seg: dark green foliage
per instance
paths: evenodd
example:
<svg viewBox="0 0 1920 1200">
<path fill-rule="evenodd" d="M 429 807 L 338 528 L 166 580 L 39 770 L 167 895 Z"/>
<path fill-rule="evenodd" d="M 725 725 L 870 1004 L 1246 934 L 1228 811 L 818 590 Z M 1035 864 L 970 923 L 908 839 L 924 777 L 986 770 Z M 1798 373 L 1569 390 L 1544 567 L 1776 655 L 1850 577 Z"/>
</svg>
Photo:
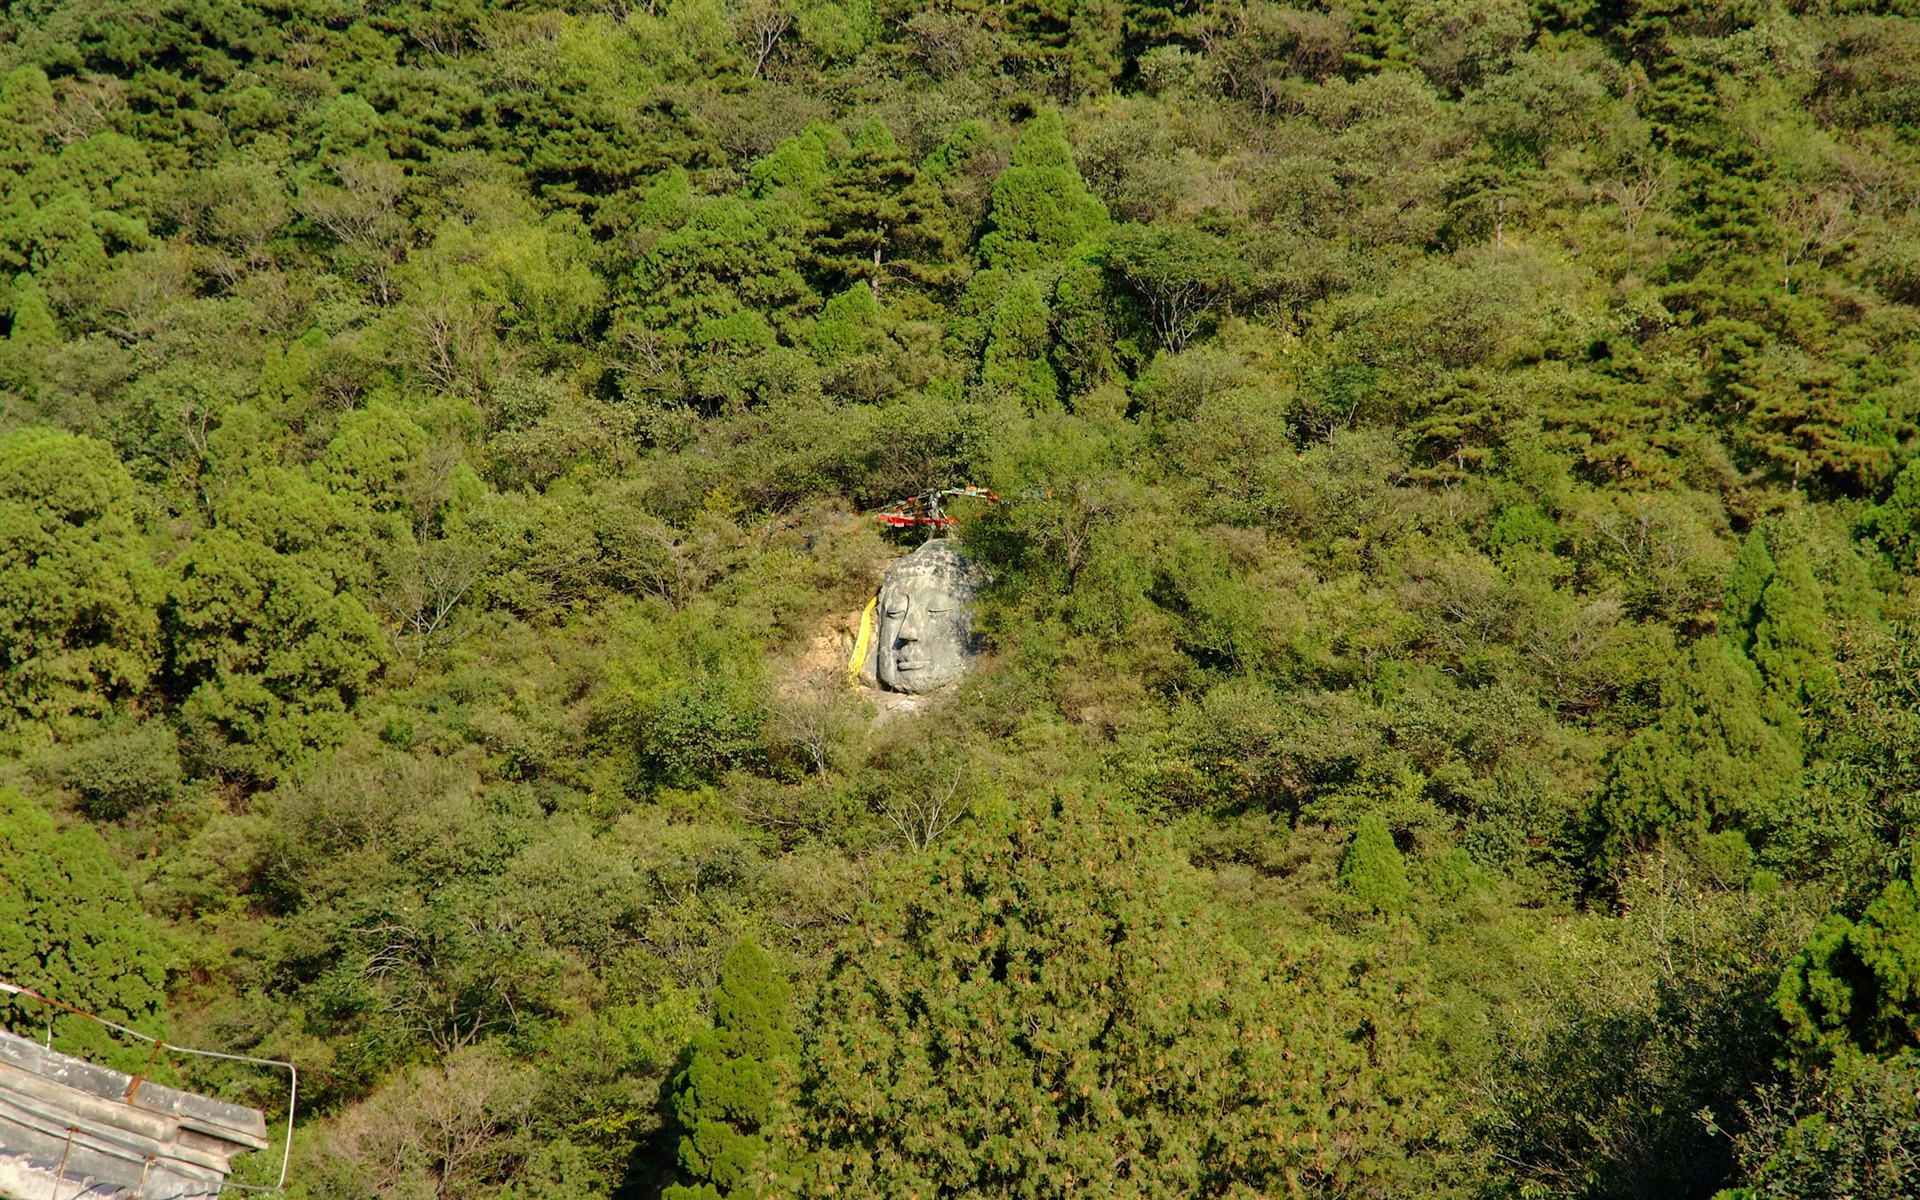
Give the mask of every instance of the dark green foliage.
<svg viewBox="0 0 1920 1200">
<path fill-rule="evenodd" d="M 1774 1088 L 1762 1093 L 1753 1106 L 1753 1127 L 1739 1141 L 1744 1176 L 1750 1185 L 1720 1193 L 1727 1200 L 1891 1200 L 1912 1195 L 1920 1182 L 1920 1060 L 1908 1052 L 1886 1061 L 1865 1060 L 1804 1096 L 1792 1097 Z"/>
<path fill-rule="evenodd" d="M 167 1036 L 163 1016 L 169 956 L 99 836 L 88 826 L 59 829 L 46 811 L 11 788 L 0 788 L 0 943 L 0 978 L 154 1036 Z M 71 1053 L 106 1057 L 120 1067 L 147 1061 L 143 1046 L 118 1047 L 104 1027 L 77 1017 L 57 1016 L 58 1048 Z M 0 1011 L 11 1031 L 39 1036 L 53 1014 L 36 1002 L 14 998 Z"/>
<path fill-rule="evenodd" d="M 1038 280 L 1024 276 L 1006 289 L 994 311 L 986 342 L 981 369 L 981 382 L 1017 398 L 1033 411 L 1050 411 L 1058 401 L 1060 383 L 1048 353 L 1052 343 L 1050 312 Z"/>
<path fill-rule="evenodd" d="M 1165 349 L 1177 352 L 1210 324 L 1220 310 L 1229 311 L 1252 290 L 1246 263 L 1221 238 L 1186 226 L 1126 226 L 1115 230 L 1108 243 L 1107 263 L 1141 302 L 1147 313 L 1154 338 Z"/>
<path fill-rule="evenodd" d="M 36 0 L 0 10 L 0 777 L 125 880 L 103 887 L 180 936 L 171 1010 L 183 1041 L 298 1059 L 311 1109 L 294 1180 L 317 1200 L 582 1200 L 687 1193 L 1707 1197 L 1722 1188 L 1899 1190 L 1910 1032 L 1901 903 L 1920 835 L 1920 231 L 1920 68 L 1909 1 L 1782 7 L 1378 0 L 1347 6 L 1111 0 L 686 0 L 611 4 L 526 0 Z M 880 505 L 965 482 L 1002 500 L 956 502 L 953 534 L 983 571 L 977 668 L 952 692 L 907 703 L 844 683 L 859 617 L 883 568 L 915 539 L 870 519 Z M 723 1045 L 755 964 L 730 962 L 711 1031 L 696 1035 L 718 963 L 750 940 L 792 979 L 794 1033 L 765 1072 Z M 276 1085 L 240 1067 L 195 1065 L 195 1085 L 277 1110 Z"/>
<path fill-rule="evenodd" d="M 180 783 L 181 769 L 176 734 L 161 721 L 134 722 L 115 717 L 105 722 L 97 734 L 70 746 L 53 759 L 51 775 L 79 795 L 82 811 L 95 820 L 114 821 L 165 803 L 172 798 Z"/>
<path fill-rule="evenodd" d="M 1895 477 L 1890 494 L 1883 503 L 1870 510 L 1864 522 L 1867 528 L 1904 571 L 1920 572 L 1920 458 L 1912 461 Z"/>
<path fill-rule="evenodd" d="M 1833 674 L 1830 664 L 1833 649 L 1824 629 L 1823 593 L 1803 555 L 1796 553 L 1788 555 L 1780 564 L 1761 597 L 1754 633 L 1753 659 L 1767 677 L 1770 689 L 1793 705 L 1817 701 L 1831 689 Z"/>
<path fill-rule="evenodd" d="M 1008 169 L 995 180 L 986 229 L 979 242 L 980 255 L 986 266 L 1018 273 L 1061 261 L 1078 244 L 1105 231 L 1109 218 L 1105 205 L 1088 190 L 1075 163 L 1060 117 L 1050 112 L 1037 117 L 1021 134 Z"/>
<path fill-rule="evenodd" d="M 1614 756 L 1612 771 L 1597 807 L 1603 861 L 1617 862 L 1621 856 L 1664 835 L 1691 840 L 1728 827 L 1762 833 L 1780 821 L 1799 784 L 1801 750 L 1791 715 L 1768 698 L 1760 673 L 1742 653 L 1717 639 L 1697 643 L 1688 670 L 1678 679 L 1657 723 L 1635 735 Z"/>
<path fill-rule="evenodd" d="M 22 430 L 0 437 L 0 592 L 0 721 L 13 729 L 32 722 L 56 731 L 72 728 L 73 718 L 102 715 L 114 701 L 140 695 L 149 685 L 156 667 L 158 632 L 153 610 L 158 581 L 134 518 L 132 481 L 109 447 L 92 439 L 49 430 Z"/>
<path fill-rule="evenodd" d="M 747 1197 L 766 1195 L 781 1171 L 766 1135 L 775 1125 L 798 1044 L 789 1022 L 790 989 L 767 954 L 750 940 L 741 940 L 724 959 L 713 1001 L 713 1028 L 695 1037 L 686 1069 L 675 1081 L 674 1113 L 680 1126 L 679 1165 L 690 1185 L 671 1187 L 663 1194 L 670 1200 L 695 1200 L 702 1196 Z"/>
<path fill-rule="evenodd" d="M 1856 922 L 1837 915 L 1828 918 L 1799 957 L 1788 968 L 1774 996 L 1794 1055 L 1828 1059 L 1862 1051 L 1886 1055 L 1920 1046 L 1920 904 L 1910 883 L 1896 879 L 1880 892 Z"/>
<path fill-rule="evenodd" d="M 314 749 L 340 743 L 350 728 L 348 716 L 380 666 L 385 653 L 373 620 L 357 597 L 336 591 L 334 583 L 302 561 L 229 533 L 215 532 L 203 536 L 175 565 L 176 577 L 164 609 L 163 626 L 169 647 L 167 675 L 195 753 L 215 771 L 243 780 L 267 781 Z"/>
<path fill-rule="evenodd" d="M 890 278 L 930 287 L 959 281 L 954 262 L 958 254 L 945 204 L 935 188 L 920 176 L 885 125 L 875 119 L 862 128 L 844 162 L 837 165 L 819 192 L 817 227 L 810 237 L 809 259 L 833 285 L 865 279 L 878 295 L 886 296 Z"/>
</svg>

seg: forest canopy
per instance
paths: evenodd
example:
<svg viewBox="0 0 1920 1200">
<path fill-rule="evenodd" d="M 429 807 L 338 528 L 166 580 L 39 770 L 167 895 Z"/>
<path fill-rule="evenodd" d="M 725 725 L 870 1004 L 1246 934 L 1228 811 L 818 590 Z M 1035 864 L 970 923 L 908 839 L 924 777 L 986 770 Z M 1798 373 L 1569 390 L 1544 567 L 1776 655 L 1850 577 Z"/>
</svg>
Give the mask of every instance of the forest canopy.
<svg viewBox="0 0 1920 1200">
<path fill-rule="evenodd" d="M 0 13 L 0 975 L 179 1044 L 299 1063 L 303 1091 L 291 1191 L 310 1200 L 560 1200 L 816 1196 L 1907 1197 L 1920 1189 L 1920 12 L 1902 0 L 1240 0 L 22 0 Z M 975 669 L 913 712 L 882 712 L 844 674 L 854 629 L 883 569 L 925 535 L 882 528 L 873 511 L 929 489 L 970 486 L 1001 500 L 955 506 L 957 542 L 981 572 Z M 278 1111 L 278 1077 L 205 1060 L 167 1065 L 187 1085 Z M 125 1050 L 63 1018 L 56 1045 L 109 1060 Z M 48 1017 L 22 998 L 0 1020 L 42 1037 Z"/>
</svg>

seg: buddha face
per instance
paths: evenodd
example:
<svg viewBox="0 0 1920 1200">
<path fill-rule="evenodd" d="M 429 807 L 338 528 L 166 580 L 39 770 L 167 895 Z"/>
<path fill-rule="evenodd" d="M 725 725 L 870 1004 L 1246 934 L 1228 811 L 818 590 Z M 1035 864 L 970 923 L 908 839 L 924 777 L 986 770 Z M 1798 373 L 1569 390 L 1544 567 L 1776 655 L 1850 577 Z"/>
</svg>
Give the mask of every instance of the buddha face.
<svg viewBox="0 0 1920 1200">
<path fill-rule="evenodd" d="M 922 693 L 950 684 L 964 675 L 972 649 L 969 607 L 975 584 L 966 563 L 942 540 L 931 541 L 889 570 L 882 581 L 877 609 L 874 673 L 883 687 L 897 692 Z"/>
</svg>

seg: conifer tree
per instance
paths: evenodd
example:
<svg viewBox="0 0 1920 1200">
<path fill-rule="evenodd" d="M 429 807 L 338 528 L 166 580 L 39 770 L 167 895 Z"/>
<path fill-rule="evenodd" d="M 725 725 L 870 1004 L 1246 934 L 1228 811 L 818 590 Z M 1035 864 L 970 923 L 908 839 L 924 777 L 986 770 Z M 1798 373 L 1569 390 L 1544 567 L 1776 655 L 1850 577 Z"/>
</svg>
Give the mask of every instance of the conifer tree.
<svg viewBox="0 0 1920 1200">
<path fill-rule="evenodd" d="M 102 715 L 113 702 L 137 696 L 146 689 L 157 666 L 157 574 L 148 559 L 134 515 L 133 479 L 108 445 L 93 439 L 45 429 L 25 429 L 0 437 L 0 728 L 24 721 L 45 721 L 60 729 L 77 717 Z"/>
<path fill-rule="evenodd" d="M 0 788 L 0 978 L 153 1035 L 164 1035 L 163 1012 L 166 966 L 162 947 L 100 836 L 83 823 L 61 830 L 41 807 L 11 788 Z M 60 1020 L 55 1045 L 73 1052 L 118 1063 L 123 1057 L 101 1026 L 75 1018 Z M 19 1000 L 0 1006 L 0 1021 L 19 1032 L 43 1030 L 49 1013 L 38 1004 Z"/>
<path fill-rule="evenodd" d="M 1791 705 L 1805 703 L 1820 696 L 1832 682 L 1832 647 L 1823 625 L 1824 601 L 1822 590 L 1802 553 L 1789 553 L 1778 566 L 1761 599 L 1754 636 L 1753 657 L 1766 676 L 1771 690 Z"/>
<path fill-rule="evenodd" d="M 1385 821 L 1376 815 L 1367 815 L 1359 820 L 1355 834 L 1341 862 L 1339 874 L 1341 882 L 1362 902 L 1377 913 L 1390 916 L 1404 912 L 1412 896 L 1403 858 Z"/>
<path fill-rule="evenodd" d="M 750 939 L 741 939 L 724 960 L 714 1001 L 713 1028 L 695 1038 L 690 1063 L 676 1081 L 675 1115 L 683 1131 L 679 1144 L 679 1162 L 688 1184 L 667 1189 L 664 1200 L 707 1200 L 711 1198 L 760 1196 L 775 1170 L 766 1133 L 775 1116 L 781 1072 L 798 1048 L 789 1020 L 790 989 L 767 954 Z"/>
<path fill-rule="evenodd" d="M 1745 537 L 1727 576 L 1722 609 L 1721 632 L 1745 653 L 1752 652 L 1755 626 L 1761 621 L 1761 600 L 1775 573 L 1775 564 L 1769 552 L 1764 532 L 1757 527 Z"/>
<path fill-rule="evenodd" d="M 809 260 L 836 287 L 864 279 L 871 285 L 877 298 L 885 298 L 889 278 L 904 278 L 923 285 L 942 285 L 954 282 L 957 251 L 944 201 L 930 181 L 923 179 L 881 120 L 869 119 L 854 142 L 850 156 L 821 191 L 819 218 L 812 229 Z"/>
<path fill-rule="evenodd" d="M 990 387 L 1001 389 L 1021 399 L 1031 411 L 1040 411 L 1051 407 L 1058 401 L 1059 381 L 1047 355 L 1052 342 L 1050 309 L 1036 279 L 1030 276 L 1019 279 L 1003 296 L 994 314 L 983 358 L 982 381 Z"/>
<path fill-rule="evenodd" d="M 1659 720 L 1630 739 L 1614 757 L 1612 772 L 1598 802 L 1602 870 L 1616 866 L 1623 855 L 1664 835 L 1696 839 L 1715 829 L 1763 830 L 1782 815 L 1784 803 L 1798 787 L 1803 755 L 1793 715 L 1767 696 L 1761 674 L 1744 654 L 1722 639 L 1706 639 L 1696 645 L 1690 662 L 1673 683 Z"/>
<path fill-rule="evenodd" d="M 1825 921 L 1802 952 L 1785 970 L 1774 996 L 1793 1056 L 1803 1060 L 1828 1060 L 1862 1052 L 1889 1053 L 1920 1046 L 1920 900 L 1911 882 L 1898 878 L 1885 887 L 1856 922 L 1836 913 Z"/>
<path fill-rule="evenodd" d="M 1021 272 L 1059 261 L 1076 245 L 1103 232 L 1110 222 L 1105 205 L 1087 189 L 1067 143 L 1063 124 L 1057 114 L 1047 113 L 1037 118 L 1021 135 L 1008 168 L 995 180 L 988 216 L 988 232 L 981 238 L 980 253 L 987 266 Z"/>
<path fill-rule="evenodd" d="M 748 170 L 748 191 L 755 199 L 779 199 L 798 211 L 813 211 L 829 182 L 836 165 L 848 155 L 849 147 L 845 137 L 831 126 L 816 120 L 800 133 L 784 140 Z"/>
</svg>

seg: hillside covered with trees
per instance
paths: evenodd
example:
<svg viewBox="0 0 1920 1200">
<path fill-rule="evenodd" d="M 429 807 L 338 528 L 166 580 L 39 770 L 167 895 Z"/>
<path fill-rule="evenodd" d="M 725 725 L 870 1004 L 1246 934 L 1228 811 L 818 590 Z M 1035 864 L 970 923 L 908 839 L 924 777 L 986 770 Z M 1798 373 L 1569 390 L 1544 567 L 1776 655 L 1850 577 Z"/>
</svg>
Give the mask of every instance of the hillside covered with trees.
<svg viewBox="0 0 1920 1200">
<path fill-rule="evenodd" d="M 641 1197 L 1913 1197 L 1920 1171 L 1920 12 L 1903 0 L 677 0 L 16 0 L 0 22 L 0 976 L 186 1045 L 297 1062 L 304 1081 L 291 1191 L 307 1200 L 636 1200 Z M 927 487 L 992 487 L 1005 502 L 959 507 L 961 545 L 985 574 L 979 666 L 925 711 L 882 719 L 844 679 L 847 634 L 885 564 L 915 544 L 869 514 Z M 171 1079 L 272 1111 L 286 1101 L 276 1074 L 179 1060 Z M 130 1052 L 65 1019 L 55 1046 L 110 1059 Z M 22 998 L 0 1020 L 39 1037 L 47 1014 Z"/>
</svg>

